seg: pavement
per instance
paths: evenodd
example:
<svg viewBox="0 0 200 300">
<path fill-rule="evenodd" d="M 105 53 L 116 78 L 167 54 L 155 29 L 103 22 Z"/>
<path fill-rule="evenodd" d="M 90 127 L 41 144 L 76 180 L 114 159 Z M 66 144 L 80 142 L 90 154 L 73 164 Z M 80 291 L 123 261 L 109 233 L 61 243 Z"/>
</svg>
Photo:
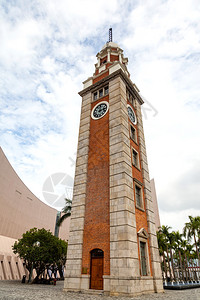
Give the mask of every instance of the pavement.
<svg viewBox="0 0 200 300">
<path fill-rule="evenodd" d="M 56 285 L 57 286 L 51 285 L 29 284 L 22 284 L 21 281 L 0 281 L 0 299 L 8 300 L 12 299 L 19 300 L 23 299 L 32 300 L 38 300 L 42 299 L 49 300 L 51 299 L 56 300 L 132 300 L 165 300 L 200 300 L 200 288 L 197 288 L 177 291 L 167 290 L 166 289 L 164 293 L 143 295 L 134 297 L 114 297 L 102 295 L 96 295 L 77 293 L 67 292 L 63 292 L 63 288 L 64 282 L 59 280 Z"/>
</svg>

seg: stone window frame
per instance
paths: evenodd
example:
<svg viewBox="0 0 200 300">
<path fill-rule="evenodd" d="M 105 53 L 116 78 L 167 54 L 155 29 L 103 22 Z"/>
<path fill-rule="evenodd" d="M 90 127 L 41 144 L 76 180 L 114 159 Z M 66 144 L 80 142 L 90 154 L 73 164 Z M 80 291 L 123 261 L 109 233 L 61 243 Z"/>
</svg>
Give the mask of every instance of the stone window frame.
<svg viewBox="0 0 200 300">
<path fill-rule="evenodd" d="M 104 93 L 104 89 L 102 87 L 100 90 L 99 88 L 98 95 L 99 93 L 99 98 L 103 97 Z"/>
<path fill-rule="evenodd" d="M 106 85 L 104 88 L 104 94 L 105 96 L 109 94 L 109 85 Z"/>
<path fill-rule="evenodd" d="M 96 101 L 98 98 L 98 92 L 97 91 L 93 93 L 93 101 Z"/>
<path fill-rule="evenodd" d="M 136 128 L 132 125 L 130 123 L 130 136 L 131 140 L 133 140 L 137 145 L 137 132 Z M 132 135 L 132 128 L 134 131 L 134 138 Z"/>
<path fill-rule="evenodd" d="M 142 183 L 141 183 L 135 179 L 134 180 L 134 190 L 135 204 L 136 208 L 141 209 L 139 210 L 145 211 L 144 208 L 144 198 L 143 191 L 143 187 Z M 141 199 L 140 203 L 141 205 L 139 206 L 136 200 L 136 187 L 140 189 L 141 191 L 141 195 L 140 193 Z"/>
<path fill-rule="evenodd" d="M 98 100 L 108 95 L 109 93 L 109 85 L 106 85 L 93 92 L 93 102 Z M 102 91 L 102 96 L 100 96 L 100 92 Z"/>
<path fill-rule="evenodd" d="M 128 101 L 130 101 L 128 102 L 132 104 L 133 108 L 137 107 L 136 106 L 136 100 L 132 93 L 130 92 L 128 88 L 126 88 L 126 95 Z"/>
<path fill-rule="evenodd" d="M 142 277 L 151 276 L 150 267 L 150 261 L 149 254 L 148 241 L 149 235 L 145 229 L 143 228 L 142 228 L 138 231 L 137 236 L 138 234 L 139 248 L 140 264 L 140 273 Z M 146 243 L 145 244 L 145 251 L 146 263 L 146 267 L 147 275 L 142 275 L 142 268 L 141 261 L 141 257 L 140 242 Z"/>
<path fill-rule="evenodd" d="M 131 147 L 132 162 L 132 165 L 138 169 L 140 172 L 141 169 L 140 168 L 139 153 L 134 147 Z M 134 164 L 133 153 L 134 152 L 135 152 L 137 156 L 137 164 Z"/>
<path fill-rule="evenodd" d="M 100 66 L 102 66 L 102 65 L 107 63 L 107 55 L 106 55 L 101 58 L 100 59 Z"/>
</svg>

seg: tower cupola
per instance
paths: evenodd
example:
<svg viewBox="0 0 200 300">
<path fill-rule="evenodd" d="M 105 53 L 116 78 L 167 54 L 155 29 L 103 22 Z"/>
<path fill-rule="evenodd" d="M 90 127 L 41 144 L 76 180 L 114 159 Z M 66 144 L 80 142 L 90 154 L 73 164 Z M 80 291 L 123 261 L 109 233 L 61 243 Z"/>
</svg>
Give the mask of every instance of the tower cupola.
<svg viewBox="0 0 200 300">
<path fill-rule="evenodd" d="M 127 69 L 128 59 L 129 58 L 125 58 L 123 54 L 123 50 L 118 46 L 118 44 L 111 41 L 112 42 L 108 42 L 103 46 L 101 51 L 97 53 L 96 58 L 97 56 L 97 62 L 95 65 L 95 71 L 94 75 L 97 75 L 104 71 L 108 69 L 112 66 L 116 66 L 117 69 L 121 68 L 126 74 L 129 78 L 130 76 L 130 75 Z"/>
</svg>

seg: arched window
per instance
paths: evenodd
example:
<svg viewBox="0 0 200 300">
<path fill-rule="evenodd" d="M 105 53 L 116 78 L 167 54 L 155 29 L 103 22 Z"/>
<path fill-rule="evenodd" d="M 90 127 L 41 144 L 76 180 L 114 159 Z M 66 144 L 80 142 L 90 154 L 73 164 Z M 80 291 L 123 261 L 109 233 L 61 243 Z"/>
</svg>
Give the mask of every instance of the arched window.
<svg viewBox="0 0 200 300">
<path fill-rule="evenodd" d="M 98 249 L 93 249 L 91 252 L 91 257 L 93 258 L 100 257 L 104 257 L 104 252 L 100 249 L 96 248 Z"/>
</svg>

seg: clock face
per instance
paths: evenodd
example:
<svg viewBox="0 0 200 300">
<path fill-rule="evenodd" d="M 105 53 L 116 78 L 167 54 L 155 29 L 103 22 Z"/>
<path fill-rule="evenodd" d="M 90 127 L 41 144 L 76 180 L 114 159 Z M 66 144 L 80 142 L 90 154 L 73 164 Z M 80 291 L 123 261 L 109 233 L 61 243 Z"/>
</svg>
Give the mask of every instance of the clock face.
<svg viewBox="0 0 200 300">
<path fill-rule="evenodd" d="M 97 119 L 101 118 L 107 113 L 109 106 L 108 102 L 104 101 L 103 101 L 99 103 L 93 108 L 91 115 L 91 116 L 93 119 Z"/>
<path fill-rule="evenodd" d="M 128 114 L 129 118 L 134 125 L 136 125 L 137 122 L 135 113 L 130 105 L 127 105 Z"/>
</svg>

